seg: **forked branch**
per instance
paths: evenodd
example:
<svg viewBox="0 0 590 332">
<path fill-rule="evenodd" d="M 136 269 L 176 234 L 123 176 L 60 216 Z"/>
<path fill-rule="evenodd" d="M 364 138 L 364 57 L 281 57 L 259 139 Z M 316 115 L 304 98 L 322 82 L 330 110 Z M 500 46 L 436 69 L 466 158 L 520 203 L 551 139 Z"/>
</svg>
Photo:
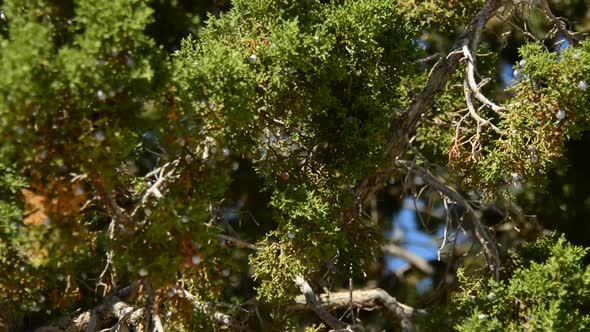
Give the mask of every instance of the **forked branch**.
<svg viewBox="0 0 590 332">
<path fill-rule="evenodd" d="M 499 280 L 499 275 L 500 259 L 498 250 L 491 239 L 489 233 L 485 228 L 471 203 L 464 197 L 454 189 L 443 182 L 427 170 L 413 162 L 399 160 L 395 163 L 401 171 L 408 172 L 421 177 L 429 186 L 437 191 L 442 195 L 462 206 L 466 215 L 469 215 L 473 224 L 474 236 L 482 246 L 484 255 L 488 265 L 492 271 L 496 280 Z"/>
</svg>

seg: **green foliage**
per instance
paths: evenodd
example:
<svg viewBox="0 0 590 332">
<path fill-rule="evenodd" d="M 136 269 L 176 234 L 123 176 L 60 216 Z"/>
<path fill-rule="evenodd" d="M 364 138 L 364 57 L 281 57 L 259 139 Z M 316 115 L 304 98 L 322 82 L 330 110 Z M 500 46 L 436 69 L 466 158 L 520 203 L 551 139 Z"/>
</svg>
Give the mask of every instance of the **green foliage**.
<svg viewBox="0 0 590 332">
<path fill-rule="evenodd" d="M 446 32 L 454 28 L 458 25 L 464 25 L 468 23 L 468 20 L 472 18 L 482 6 L 483 0 L 466 1 L 454 0 L 437 0 L 433 1 L 417 0 L 411 0 L 407 1 L 400 1 L 399 4 L 404 12 L 408 15 L 412 23 L 424 29 L 434 32 Z"/>
<path fill-rule="evenodd" d="M 261 283 L 257 291 L 259 299 L 272 303 L 290 302 L 299 291 L 294 282 L 296 276 L 304 274 L 306 268 L 306 264 L 295 256 L 293 245 L 289 243 L 285 244 L 268 239 L 260 242 L 261 248 L 256 255 L 250 256 L 251 264 L 257 267 L 252 277 Z"/>
<path fill-rule="evenodd" d="M 538 44 L 527 44 L 520 49 L 522 60 L 515 68 L 516 83 L 510 90 L 515 94 L 509 104 L 510 110 L 500 115 L 489 116 L 503 132 L 499 135 L 489 131 L 481 137 L 483 149 L 481 156 L 472 156 L 467 144 L 456 147 L 450 157 L 451 163 L 456 170 L 466 173 L 464 183 L 468 185 L 483 188 L 490 198 L 500 189 L 519 187 L 522 181 L 538 189 L 542 189 L 547 181 L 546 176 L 549 170 L 564 166 L 563 154 L 566 140 L 579 138 L 581 134 L 589 128 L 589 115 L 587 111 L 589 104 L 587 84 L 585 78 L 590 76 L 590 43 L 584 42 L 578 47 L 567 48 L 560 54 L 549 52 Z"/>
<path fill-rule="evenodd" d="M 14 194 L 18 193 L 20 188 L 25 187 L 27 183 L 25 178 L 17 173 L 14 167 L 0 163 L 0 193 L 5 194 Z"/>
<path fill-rule="evenodd" d="M 0 48 L 0 125 L 2 165 L 12 165 L 2 176 L 2 243 L 2 294 L 26 310 L 36 310 L 41 304 L 50 310 L 67 311 L 74 305 L 90 305 L 92 300 L 80 286 L 89 280 L 98 280 L 96 290 L 106 294 L 116 282 L 128 283 L 149 276 L 154 287 L 166 287 L 180 275 L 190 284 L 197 280 L 192 291 L 205 300 L 222 296 L 223 279 L 217 275 L 229 264 L 229 249 L 214 244 L 222 227 L 211 227 L 212 202 L 220 201 L 231 182 L 232 162 L 228 154 L 257 160 L 256 168 L 274 195 L 272 201 L 279 227 L 259 243 L 260 251 L 252 257 L 261 299 L 283 302 L 297 291 L 292 281 L 295 276 L 324 272 L 326 260 L 333 260 L 344 277 L 364 271 L 358 259 L 370 260 L 378 239 L 375 230 L 363 224 L 337 224 L 336 210 L 342 203 L 341 190 L 376 169 L 388 126 L 409 94 L 402 83 L 414 75 L 415 31 L 398 11 L 394 1 L 362 1 L 326 4 L 303 1 L 236 1 L 232 12 L 210 20 L 200 34 L 184 39 L 181 50 L 168 59 L 146 31 L 152 31 L 154 12 L 144 1 L 132 0 L 113 2 L 84 0 L 59 3 L 40 1 L 7 1 L 3 7 L 9 20 Z M 145 204 L 142 199 L 150 185 L 141 179 L 154 166 L 143 166 L 150 151 L 156 151 L 163 160 L 180 155 L 174 187 L 168 188 L 165 198 Z M 119 208 L 135 219 L 133 225 L 117 225 L 108 211 Z M 143 201 L 140 209 L 133 201 Z"/>
<path fill-rule="evenodd" d="M 6 3 L 6 13 L 11 19 L 10 38 L 2 42 L 2 70 L 7 73 L 0 82 L 2 118 L 2 135 L 7 138 L 4 149 L 9 149 L 16 144 L 21 144 L 29 163 L 43 163 L 47 157 L 49 164 L 70 167 L 81 166 L 89 171 L 106 171 L 116 165 L 118 161 L 129 153 L 127 148 L 136 138 L 130 130 L 137 120 L 137 111 L 142 109 L 137 101 L 159 91 L 153 84 L 155 71 L 161 66 L 163 57 L 153 50 L 154 44 L 143 34 L 143 30 L 150 21 L 151 10 L 139 1 L 122 1 L 113 6 L 107 1 L 79 2 L 75 9 L 76 18 L 67 20 L 62 17 L 52 20 L 48 18 L 58 9 L 39 2 L 26 10 L 18 4 Z M 85 160 L 71 160 L 84 152 L 92 151 Z M 115 119 L 110 115 L 119 114 L 123 115 Z M 106 149 L 95 149 L 100 145 Z"/>
<path fill-rule="evenodd" d="M 299 188 L 291 192 L 281 192 L 274 196 L 271 204 L 280 214 L 279 221 L 279 225 L 283 241 L 287 241 L 294 240 L 294 246 L 310 251 L 307 253 L 301 253 L 300 256 L 313 267 L 318 264 L 323 258 L 333 256 L 336 248 L 344 247 L 340 234 L 337 224 L 333 222 L 335 217 L 330 210 L 330 206 L 318 195 L 311 190 L 304 188 Z"/>
<path fill-rule="evenodd" d="M 133 157 L 134 147 L 141 143 L 140 135 L 150 124 L 142 118 L 142 102 L 159 97 L 166 82 L 166 64 L 164 55 L 144 33 L 145 26 L 151 22 L 152 10 L 142 1 L 129 0 L 112 3 L 108 1 L 47 2 L 43 1 L 6 1 L 3 8 L 9 20 L 8 37 L 0 40 L 0 68 L 5 74 L 0 79 L 0 135 L 4 138 L 0 150 L 0 158 L 18 172 L 19 176 L 27 178 L 25 191 L 17 190 L 26 183 L 16 178 L 14 172 L 7 172 L 3 179 L 11 190 L 3 198 L 0 212 L 3 231 L 8 232 L 2 239 L 2 259 L 10 262 L 1 266 L 2 279 L 0 286 L 5 294 L 25 310 L 38 308 L 43 301 L 50 310 L 69 308 L 81 294 L 73 281 L 99 275 L 103 266 L 107 222 L 94 206 L 80 213 L 80 209 L 88 198 L 88 191 L 100 190 L 110 191 L 117 183 L 115 170 L 126 158 Z M 88 182 L 69 180 L 67 174 L 84 174 Z M 22 213 L 24 218 L 14 219 Z"/>
<path fill-rule="evenodd" d="M 590 319 L 590 292 L 588 291 L 590 283 L 590 268 L 581 262 L 587 253 L 587 249 L 571 245 L 562 237 L 553 236 L 540 239 L 534 243 L 526 244 L 518 254 L 513 254 L 511 267 L 509 272 L 510 278 L 504 281 L 498 282 L 470 278 L 460 273 L 461 291 L 454 296 L 452 307 L 456 309 L 452 317 L 457 320 L 456 331 L 522 331 L 526 330 L 543 331 L 581 331 L 589 329 Z"/>
<path fill-rule="evenodd" d="M 315 149 L 316 158 L 310 158 L 308 167 L 316 172 L 329 165 L 332 172 L 320 178 L 344 177 L 348 182 L 374 167 L 380 144 L 384 139 L 385 128 L 381 125 L 390 121 L 395 113 L 382 111 L 396 106 L 396 86 L 393 82 L 399 80 L 412 68 L 407 61 L 412 52 L 411 33 L 391 2 L 364 1 L 347 3 L 341 6 L 316 4 L 311 7 L 308 2 L 254 2 L 235 2 L 235 10 L 217 20 L 211 20 L 200 36 L 200 41 L 186 40 L 176 62 L 176 76 L 182 100 L 193 100 L 184 108 L 194 107 L 208 119 L 218 119 L 209 125 L 235 145 L 239 142 L 258 140 L 261 132 L 266 135 L 260 148 L 274 150 Z M 293 178 L 310 181 L 310 174 L 303 173 L 299 164 L 306 156 L 283 153 L 273 155 L 270 150 L 260 161 L 259 167 L 266 175 L 279 169 L 289 172 Z M 269 147 L 268 142 L 278 146 Z M 240 151 L 245 148 L 236 146 Z"/>
<path fill-rule="evenodd" d="M 400 15 L 393 1 L 358 1 L 341 4 L 311 4 L 307 1 L 235 1 L 234 10 L 218 19 L 211 19 L 197 39 L 189 38 L 184 41 L 181 51 L 174 57 L 174 81 L 183 104 L 179 109 L 180 115 L 194 120 L 202 135 L 236 153 L 242 153 L 258 160 L 256 166 L 260 174 L 270 180 L 267 184 L 271 190 L 277 191 L 272 203 L 279 213 L 279 242 L 264 250 L 253 261 L 259 270 L 256 275 L 260 281 L 273 276 L 271 280 L 263 282 L 258 294 L 280 297 L 287 293 L 283 282 L 290 282 L 304 260 L 307 273 L 321 269 L 318 264 L 337 253 L 336 248 L 349 248 L 352 252 L 360 250 L 345 243 L 357 243 L 359 225 L 344 226 L 335 224 L 334 209 L 342 203 L 338 195 L 343 186 L 349 186 L 365 174 L 377 169 L 388 123 L 397 116 L 393 110 L 400 106 L 404 96 L 398 82 L 406 80 L 415 69 L 409 61 L 414 55 L 413 31 Z M 280 249 L 281 260 L 268 259 Z M 360 257 L 361 252 L 343 256 Z"/>
<path fill-rule="evenodd" d="M 318 332 L 322 331 L 326 328 L 324 324 L 323 323 L 316 326 L 315 323 L 313 326 L 309 326 L 305 328 L 305 332 Z"/>
</svg>

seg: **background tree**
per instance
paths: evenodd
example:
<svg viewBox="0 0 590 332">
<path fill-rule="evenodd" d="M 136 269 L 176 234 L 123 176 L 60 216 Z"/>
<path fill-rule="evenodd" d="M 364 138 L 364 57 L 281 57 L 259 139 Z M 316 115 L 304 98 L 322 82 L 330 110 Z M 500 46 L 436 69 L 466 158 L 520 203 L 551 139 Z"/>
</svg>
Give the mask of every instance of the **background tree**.
<svg viewBox="0 0 590 332">
<path fill-rule="evenodd" d="M 43 331 L 157 330 L 417 330 L 584 330 L 588 326 L 590 273 L 585 262 L 587 200 L 583 178 L 589 113 L 590 44 L 586 43 L 589 6 L 583 1 L 308 1 L 258 0 L 223 2 L 105 0 L 52 1 L 1 1 L 0 24 L 0 170 L 0 327 L 7 331 L 36 329 Z M 399 212 L 411 210 L 421 219 L 418 227 L 436 237 L 437 259 L 430 261 L 405 247 L 412 235 L 398 231 L 405 220 Z M 537 239 L 547 227 L 562 230 L 575 245 L 558 236 Z M 411 267 L 394 269 L 389 256 L 402 257 Z"/>
</svg>

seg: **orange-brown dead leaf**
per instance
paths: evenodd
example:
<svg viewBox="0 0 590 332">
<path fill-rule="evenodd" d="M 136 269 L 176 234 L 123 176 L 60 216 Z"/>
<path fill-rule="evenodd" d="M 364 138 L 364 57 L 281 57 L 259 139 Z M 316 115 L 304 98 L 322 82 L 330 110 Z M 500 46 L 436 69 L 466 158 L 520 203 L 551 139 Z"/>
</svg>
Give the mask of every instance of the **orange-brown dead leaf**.
<svg viewBox="0 0 590 332">
<path fill-rule="evenodd" d="M 23 196 L 25 205 L 25 213 L 26 217 L 23 221 L 25 225 L 29 225 L 38 226 L 42 225 L 48 217 L 45 210 L 46 197 L 42 195 L 37 194 L 30 190 L 26 189 L 20 189 Z"/>
<path fill-rule="evenodd" d="M 77 214 L 88 199 L 88 196 L 84 190 L 82 184 L 78 182 L 71 183 L 70 181 L 63 178 L 50 178 L 47 182 L 42 185 L 33 186 L 35 191 L 28 189 L 22 189 L 21 192 L 23 196 L 26 210 L 25 213 L 26 216 L 24 220 L 25 225 L 32 225 L 37 226 L 41 225 L 47 220 L 49 215 L 63 216 L 67 217 Z"/>
</svg>

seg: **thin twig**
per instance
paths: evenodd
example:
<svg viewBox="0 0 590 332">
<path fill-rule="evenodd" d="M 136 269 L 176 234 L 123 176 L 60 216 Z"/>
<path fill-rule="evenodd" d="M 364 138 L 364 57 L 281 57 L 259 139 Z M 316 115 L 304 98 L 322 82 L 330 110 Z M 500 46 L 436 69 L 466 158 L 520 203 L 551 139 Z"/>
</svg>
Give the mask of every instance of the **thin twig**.
<svg viewBox="0 0 590 332">
<path fill-rule="evenodd" d="M 218 234 L 219 239 L 237 244 L 238 246 L 256 251 L 259 250 L 259 249 L 260 248 L 255 245 L 245 241 L 238 239 L 238 238 L 222 234 Z"/>
<path fill-rule="evenodd" d="M 147 189 L 142 197 L 140 204 L 137 205 L 131 214 L 131 216 L 135 216 L 140 208 L 145 206 L 151 196 L 154 196 L 157 200 L 163 197 L 162 191 L 163 191 L 166 184 L 171 181 L 176 174 L 176 169 L 180 162 L 180 158 L 175 160 L 167 163 L 158 168 L 151 171 L 145 177 L 146 180 L 151 177 L 155 177 L 156 181 Z"/>
<path fill-rule="evenodd" d="M 354 310 L 353 301 L 353 279 L 351 278 L 349 278 L 349 285 L 350 303 L 350 307 L 352 322 L 353 325 L 356 324 L 356 318 Z"/>
<path fill-rule="evenodd" d="M 451 225 L 451 217 L 448 206 L 447 198 L 445 196 L 443 199 L 443 203 L 446 213 L 446 219 L 445 226 L 443 230 L 443 237 L 442 242 L 438 250 L 437 251 L 437 258 L 440 262 L 441 258 L 441 252 L 442 250 L 445 246 L 447 241 L 448 235 L 448 230 L 450 229 Z"/>
<path fill-rule="evenodd" d="M 570 45 L 575 45 L 579 42 L 581 38 L 577 36 L 577 34 L 569 30 L 565 21 L 561 18 L 555 16 L 546 0 L 538 0 L 538 6 L 545 15 L 554 26 L 563 36 L 567 40 Z"/>
<path fill-rule="evenodd" d="M 428 62 L 432 60 L 438 59 L 444 56 L 440 53 L 436 53 L 434 54 L 433 54 L 424 58 L 419 59 L 414 62 L 419 63 L 424 63 Z"/>
<path fill-rule="evenodd" d="M 427 170 L 417 165 L 410 161 L 397 160 L 395 164 L 396 165 L 407 172 L 412 172 L 422 177 L 431 187 L 450 199 L 459 204 L 465 209 L 465 213 L 471 216 L 474 228 L 474 235 L 483 248 L 483 252 L 487 262 L 488 266 L 491 270 L 496 280 L 499 280 L 500 260 L 498 250 L 487 231 L 481 222 L 471 203 L 459 193 L 452 188 L 443 183 Z"/>
</svg>

